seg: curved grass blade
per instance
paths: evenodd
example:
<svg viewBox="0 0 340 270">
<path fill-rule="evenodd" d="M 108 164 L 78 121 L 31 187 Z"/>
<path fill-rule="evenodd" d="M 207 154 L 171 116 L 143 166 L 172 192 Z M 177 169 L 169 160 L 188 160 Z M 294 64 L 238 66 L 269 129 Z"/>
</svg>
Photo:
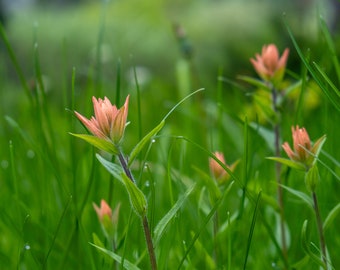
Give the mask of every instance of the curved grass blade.
<svg viewBox="0 0 340 270">
<path fill-rule="evenodd" d="M 312 199 L 304 193 L 300 191 L 298 191 L 284 185 L 281 185 L 282 187 L 283 188 L 293 195 L 299 198 L 309 206 L 309 207 L 313 212 L 314 210 L 314 205 Z"/>
<path fill-rule="evenodd" d="M 323 230 L 326 231 L 326 230 L 329 226 L 330 224 L 340 212 L 340 203 L 338 203 L 330 212 L 326 218 L 323 225 Z"/>
<path fill-rule="evenodd" d="M 199 237 L 202 232 L 206 227 L 206 226 L 216 212 L 219 206 L 231 189 L 234 183 L 234 181 L 232 181 L 228 187 L 224 192 L 220 198 L 218 199 L 209 213 L 204 220 L 203 223 L 198 231 L 194 236 L 192 240 L 188 246 L 181 260 L 177 269 L 180 270 L 183 264 L 193 247 L 196 241 Z"/>
<path fill-rule="evenodd" d="M 178 211 L 195 188 L 196 184 L 194 184 L 189 188 L 188 188 L 184 194 L 179 198 L 173 206 L 158 223 L 155 228 L 154 231 L 154 242 L 156 246 L 163 235 L 166 228 L 168 224 Z"/>
<path fill-rule="evenodd" d="M 94 247 L 107 255 L 120 264 L 122 260 L 121 256 L 120 256 L 115 253 L 111 251 L 101 247 L 92 243 L 88 243 Z M 124 259 L 123 263 L 123 267 L 128 270 L 140 270 L 140 268 L 139 268 L 135 265 L 126 259 Z"/>
</svg>

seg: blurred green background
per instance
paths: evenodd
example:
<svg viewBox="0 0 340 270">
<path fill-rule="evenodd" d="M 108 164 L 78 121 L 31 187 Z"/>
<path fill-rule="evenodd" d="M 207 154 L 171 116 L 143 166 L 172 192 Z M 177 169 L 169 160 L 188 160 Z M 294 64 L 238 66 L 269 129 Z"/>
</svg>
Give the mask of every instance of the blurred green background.
<svg viewBox="0 0 340 270">
<path fill-rule="evenodd" d="M 1 215 L 0 222 L 0 267 L 31 269 L 43 266 L 55 269 L 82 267 L 86 269 L 103 269 L 102 259 L 89 245 L 93 231 L 101 236 L 92 204 L 105 196 L 113 207 L 120 200 L 127 210 L 128 200 L 122 186 L 112 184 L 106 171 L 95 162 L 93 148 L 72 137 L 67 132 L 85 132 L 68 110 L 74 109 L 89 117 L 92 113 L 91 96 L 107 96 L 120 106 L 126 95 L 131 93 L 131 100 L 124 149 L 128 153 L 141 137 L 151 130 L 180 99 L 199 88 L 206 88 L 169 117 L 163 134 L 186 136 L 210 150 L 218 150 L 226 152 L 228 163 L 240 158 L 244 152 L 244 127 L 242 121 L 245 115 L 252 121 L 258 117 L 249 97 L 250 87 L 237 79 L 238 75 L 257 76 L 248 60 L 266 44 L 275 43 L 281 52 L 289 46 L 287 85 L 300 77 L 302 65 L 292 45 L 284 21 L 288 24 L 304 52 L 310 50 L 311 58 L 321 64 L 333 79 L 334 72 L 319 26 L 319 15 L 325 19 L 334 38 L 335 46 L 339 48 L 338 1 L 210 0 L 160 0 L 139 1 L 135 0 L 97 1 L 1 1 L 4 29 L 27 83 L 27 91 L 34 101 L 31 105 L 4 44 L 0 41 L 0 131 L 0 192 Z M 159 251 L 160 261 L 164 266 L 168 256 L 174 259 L 175 267 L 184 249 L 181 241 L 191 241 L 190 232 L 197 231 L 210 206 L 204 198 L 204 185 L 196 168 L 208 171 L 207 156 L 190 145 L 168 138 L 159 138 L 148 157 L 153 173 L 145 173 L 138 165 L 134 170 L 135 175 L 140 175 L 140 188 L 152 199 L 149 185 L 152 180 L 157 181 L 156 202 L 152 226 L 172 207 L 173 199 L 168 191 L 167 172 L 169 166 L 175 197 L 185 191 L 188 183 L 197 182 L 202 191 L 197 191 L 186 208 L 179 214 L 162 243 L 164 250 Z M 306 124 L 313 140 L 326 133 L 328 137 L 324 149 L 335 161 L 340 159 L 338 135 L 339 114 L 324 97 L 316 85 L 312 81 L 308 92 L 312 95 L 306 102 L 301 122 Z M 260 189 L 270 197 L 275 197 L 275 187 L 269 183 L 273 178 L 273 164 L 263 157 L 273 155 L 271 145 L 252 129 L 249 144 L 250 159 L 249 184 L 254 193 Z M 303 219 L 313 217 L 300 202 L 290 196 L 287 205 L 292 236 L 291 261 L 298 261 L 304 256 L 299 240 L 294 238 L 300 231 Z M 250 259 L 251 269 L 269 269 L 268 264 L 279 260 L 272 243 L 262 226 L 253 242 L 262 244 Z M 242 262 L 244 255 L 242 247 L 246 241 L 253 209 L 248 204 L 243 219 L 234 228 L 233 240 L 235 244 L 233 254 L 235 262 Z M 324 216 L 338 201 L 338 183 L 326 169 L 320 169 L 325 175 L 325 182 L 320 192 Z M 118 230 L 121 237 L 129 237 L 131 253 L 126 258 L 132 261 L 139 259 L 144 239 L 138 234 L 139 220 L 135 216 L 132 221 L 134 230 L 127 236 L 123 225 Z M 285 104 L 282 122 L 282 139 L 291 139 L 290 126 L 294 123 L 297 94 Z M 336 264 L 340 238 L 331 236 L 339 232 L 336 226 L 329 228 L 330 252 Z M 238 204 L 240 189 L 222 205 L 232 213 Z M 304 188 L 303 181 L 294 181 L 302 175 L 291 171 L 289 185 L 300 190 Z M 264 212 L 268 220 L 275 222 L 275 208 L 267 207 Z M 208 250 L 212 245 L 208 233 L 200 238 Z M 128 224 L 128 211 L 120 216 L 121 224 Z M 202 258 L 192 258 L 194 265 L 200 265 Z M 139 86 L 141 115 L 137 106 Z M 42 79 L 44 90 L 40 89 L 38 78 Z M 179 246 L 171 250 L 173 240 Z M 145 257 L 140 266 L 148 266 Z M 313 240 L 317 244 L 317 235 L 312 235 Z M 256 259 L 268 257 L 268 262 Z M 263 120 L 262 125 L 272 127 Z M 17 127 L 8 117 L 17 122 Z M 221 239 L 227 238 L 225 231 Z"/>
</svg>

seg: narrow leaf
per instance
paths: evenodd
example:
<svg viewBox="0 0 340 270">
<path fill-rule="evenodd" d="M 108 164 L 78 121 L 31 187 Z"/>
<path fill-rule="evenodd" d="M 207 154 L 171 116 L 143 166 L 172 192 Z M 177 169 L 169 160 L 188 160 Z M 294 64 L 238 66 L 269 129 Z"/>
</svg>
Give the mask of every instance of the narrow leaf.
<svg viewBox="0 0 340 270">
<path fill-rule="evenodd" d="M 261 199 L 261 191 L 260 191 L 257 197 L 257 201 L 256 202 L 254 211 L 251 225 L 248 237 L 246 252 L 245 258 L 244 265 L 243 269 L 246 269 L 247 262 L 250 249 L 251 242 L 255 227 L 257 215 L 258 215 L 259 204 Z"/>
<path fill-rule="evenodd" d="M 191 193 L 194 189 L 195 188 L 195 184 L 186 190 L 186 191 L 176 202 L 170 210 L 165 214 L 163 218 L 159 221 L 154 230 L 155 245 L 157 245 L 157 244 L 163 235 L 166 228 L 168 224 L 182 206 Z"/>
<path fill-rule="evenodd" d="M 121 176 L 123 172 L 122 168 L 120 166 L 105 159 L 100 155 L 98 154 L 96 154 L 96 156 L 100 163 L 106 168 L 109 173 L 117 179 L 124 185 L 124 183 Z"/>
<path fill-rule="evenodd" d="M 120 264 L 122 261 L 122 260 L 121 256 L 120 256 L 115 253 L 111 251 L 101 247 L 92 243 L 89 244 L 91 245 L 97 249 L 111 257 L 114 260 Z M 129 261 L 125 259 L 124 258 L 123 266 L 125 269 L 132 270 L 140 270 L 140 268 L 139 268 L 135 265 Z"/>
<path fill-rule="evenodd" d="M 165 122 L 163 119 L 157 126 L 144 137 L 142 139 L 134 148 L 130 154 L 128 164 L 129 167 L 133 162 L 137 156 L 148 142 L 150 142 L 151 138 L 155 136 L 162 128 L 164 126 Z"/>
<path fill-rule="evenodd" d="M 134 209 L 138 216 L 142 217 L 141 218 L 145 216 L 147 211 L 147 202 L 145 196 L 141 190 L 137 187 L 127 175 L 123 173 L 124 174 L 121 174 L 123 180 L 130 199 L 130 202 L 133 209 Z"/>
<path fill-rule="evenodd" d="M 312 212 L 314 208 L 313 207 L 313 202 L 311 198 L 304 193 L 293 189 L 284 185 L 281 185 L 283 188 L 293 195 L 299 198 L 309 206 L 312 210 Z"/>
<path fill-rule="evenodd" d="M 340 203 L 338 203 L 330 212 L 326 218 L 323 225 L 323 230 L 326 231 L 326 230 L 330 225 L 331 223 L 339 213 L 340 211 Z"/>
<path fill-rule="evenodd" d="M 69 133 L 74 136 L 82 139 L 99 149 L 103 150 L 111 154 L 116 155 L 118 154 L 118 150 L 116 146 L 111 142 L 104 139 L 98 138 L 98 137 L 86 134 L 79 134 Z"/>
<path fill-rule="evenodd" d="M 267 157 L 267 159 L 275 161 L 288 166 L 289 167 L 304 171 L 306 170 L 305 166 L 301 163 L 292 161 L 293 160 L 277 157 Z"/>
<path fill-rule="evenodd" d="M 237 78 L 254 86 L 258 88 L 263 89 L 269 92 L 271 92 L 271 90 L 265 82 L 264 84 L 264 81 L 256 79 L 252 77 L 248 76 L 238 76 Z"/>
</svg>

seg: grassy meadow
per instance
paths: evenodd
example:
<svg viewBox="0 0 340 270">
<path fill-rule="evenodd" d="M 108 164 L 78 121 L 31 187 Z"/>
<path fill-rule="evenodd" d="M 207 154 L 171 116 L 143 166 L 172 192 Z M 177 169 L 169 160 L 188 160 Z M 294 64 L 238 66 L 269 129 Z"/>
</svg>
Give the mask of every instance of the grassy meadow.
<svg viewBox="0 0 340 270">
<path fill-rule="evenodd" d="M 81 5 L 35 7 L 14 12 L 0 28 L 0 269 L 298 269 L 340 269 L 340 196 L 340 94 L 339 31 L 329 2 L 318 1 L 302 8 L 293 1 L 193 1 L 128 1 L 89 1 Z M 112 153 L 96 147 L 71 134 L 91 134 L 77 118 L 74 110 L 89 119 L 94 113 L 92 97 L 109 99 L 119 110 L 130 95 L 124 136 Z M 261 77 L 250 61 L 267 44 L 275 44 L 281 56 L 287 47 L 289 52 L 283 76 L 277 81 Z M 290 160 L 281 145 L 286 142 L 293 146 L 292 127 L 305 127 L 312 145 L 318 145 L 317 140 L 326 136 L 317 152 L 306 144 L 296 146 L 311 159 Z M 116 214 L 104 221 L 98 217 L 93 204 L 99 205 L 104 199 Z M 149 239 L 152 243 L 157 267 L 152 264 Z M 216 152 L 224 153 L 225 161 L 220 160 Z M 215 170 L 225 177 L 221 181 Z M 128 163 L 125 167 L 120 157 Z"/>
</svg>

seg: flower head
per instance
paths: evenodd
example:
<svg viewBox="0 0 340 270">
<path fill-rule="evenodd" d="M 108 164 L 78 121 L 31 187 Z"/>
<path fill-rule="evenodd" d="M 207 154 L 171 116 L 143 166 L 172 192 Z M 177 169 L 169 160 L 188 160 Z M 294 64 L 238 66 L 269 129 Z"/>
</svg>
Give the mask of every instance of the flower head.
<svg viewBox="0 0 340 270">
<path fill-rule="evenodd" d="M 218 183 L 218 184 L 222 184 L 226 182 L 229 178 L 230 176 L 226 171 L 217 161 L 212 158 L 209 158 L 209 167 L 212 174 Z M 218 160 L 219 160 L 224 164 L 225 164 L 227 168 L 228 168 L 233 172 L 235 169 L 238 163 L 238 161 L 235 162 L 231 165 L 230 166 L 226 164 L 224 156 L 224 154 L 220 152 L 214 152 L 214 154 Z"/>
<path fill-rule="evenodd" d="M 100 207 L 93 203 L 94 210 L 96 211 L 99 220 L 103 231 L 106 236 L 111 239 L 114 237 L 115 229 L 118 223 L 118 219 L 120 207 L 119 203 L 114 210 L 114 212 L 103 198 L 101 201 Z"/>
<path fill-rule="evenodd" d="M 94 202 L 93 205 L 93 206 L 96 212 L 100 222 L 102 223 L 105 218 L 109 218 L 107 219 L 112 220 L 112 210 L 105 200 L 103 199 L 102 198 L 101 203 L 99 208 Z"/>
<path fill-rule="evenodd" d="M 325 140 L 325 136 L 323 136 L 319 139 L 316 142 L 313 147 L 308 134 L 305 128 L 301 128 L 298 126 L 294 127 L 293 125 L 292 129 L 293 145 L 293 150 L 286 141 L 282 146 L 284 150 L 288 156 L 292 161 L 300 163 L 305 166 L 307 170 L 313 165 L 317 156 L 320 151 L 323 144 Z"/>
<path fill-rule="evenodd" d="M 92 99 L 94 108 L 94 115 L 89 120 L 77 112 L 75 112 L 77 117 L 86 127 L 93 135 L 99 138 L 104 139 L 110 140 L 117 144 L 120 142 L 124 134 L 128 112 L 128 108 L 129 96 L 127 96 L 124 105 L 119 109 L 114 105 L 112 105 L 110 101 L 106 96 L 103 100 L 99 98 L 97 100 L 94 96 Z"/>
<path fill-rule="evenodd" d="M 250 60 L 259 76 L 266 81 L 277 82 L 281 81 L 284 74 L 285 69 L 289 53 L 289 49 L 287 47 L 284 51 L 281 57 L 279 57 L 279 53 L 277 47 L 273 44 L 271 44 L 262 46 L 262 51 L 261 55 L 256 53 L 255 58 L 251 58 Z"/>
</svg>

